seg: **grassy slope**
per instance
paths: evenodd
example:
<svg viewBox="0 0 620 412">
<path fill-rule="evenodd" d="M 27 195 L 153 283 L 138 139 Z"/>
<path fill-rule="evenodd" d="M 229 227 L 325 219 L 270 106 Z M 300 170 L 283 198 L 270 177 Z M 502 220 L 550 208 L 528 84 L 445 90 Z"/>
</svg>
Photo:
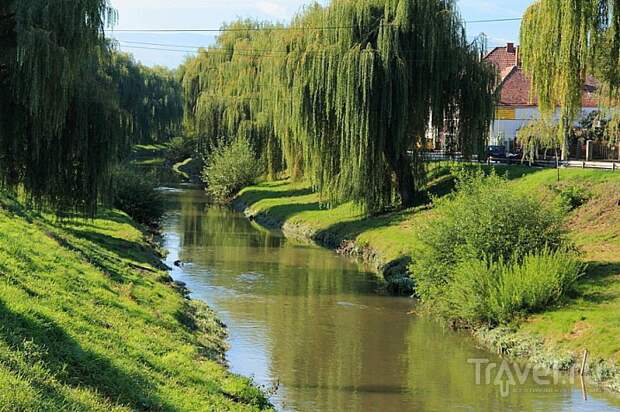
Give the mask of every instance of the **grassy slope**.
<svg viewBox="0 0 620 412">
<path fill-rule="evenodd" d="M 578 353 L 587 348 L 594 357 L 619 362 L 620 356 L 620 174 L 613 175 L 608 172 L 569 170 L 562 173 L 563 180 L 568 180 L 573 184 L 588 188 L 593 196 L 589 203 L 578 209 L 571 215 L 568 223 L 571 237 L 583 252 L 583 257 L 589 264 L 588 276 L 578 285 L 579 295 L 562 307 L 532 317 L 521 327 L 521 331 L 543 335 L 548 343 L 560 349 Z M 554 182 L 553 176 L 542 174 L 535 174 L 515 183 L 520 189 L 534 191 Z"/>
<path fill-rule="evenodd" d="M 355 240 L 359 246 L 370 245 L 379 256 L 379 260 L 386 262 L 410 255 L 415 246 L 415 236 L 412 236 L 419 219 L 426 219 L 424 206 L 381 216 L 366 218 L 350 203 L 328 210 L 321 204 L 319 195 L 311 191 L 307 183 L 281 182 L 268 182 L 246 188 L 239 194 L 238 199 L 249 206 L 253 214 L 268 214 L 274 221 L 291 225 L 302 224 L 309 229 L 309 236 L 315 238 L 323 232 L 333 233 L 338 240 Z M 432 173 L 434 177 L 429 184 L 430 190 L 434 195 L 442 195 L 452 189 L 453 181 L 444 168 L 440 167 Z M 506 168 L 498 166 L 498 173 L 509 174 L 509 179 L 515 179 L 523 175 L 531 173 L 532 169 L 523 167 Z"/>
<path fill-rule="evenodd" d="M 95 220 L 61 224 L 48 217 L 29 213 L 10 200 L 0 197 L 0 410 L 20 411 L 79 410 L 258 410 L 265 400 L 247 379 L 231 375 L 222 364 L 224 330 L 206 306 L 187 300 L 174 288 L 165 272 L 156 269 L 158 262 L 142 233 L 134 227 L 127 216 L 119 212 L 105 211 Z"/>
<path fill-rule="evenodd" d="M 580 295 L 560 308 L 555 308 L 533 317 L 521 327 L 524 332 L 541 334 L 551 346 L 577 352 L 587 347 L 595 358 L 620 360 L 620 261 L 620 173 L 601 171 L 571 169 L 561 171 L 561 184 L 578 185 L 589 189 L 593 195 L 592 200 L 571 215 L 569 224 L 571 237 L 584 252 L 584 259 L 590 263 L 588 275 L 579 285 Z M 354 240 L 358 246 L 370 245 L 384 262 L 411 254 L 416 248 L 415 232 L 419 222 L 428 218 L 428 210 L 414 209 L 379 217 L 364 218 L 350 205 L 343 205 L 331 210 L 321 209 L 318 195 L 311 192 L 305 183 L 273 182 L 247 188 L 241 192 L 239 199 L 250 206 L 252 213 L 267 215 L 276 222 L 303 226 L 309 228 L 308 235 L 314 237 L 323 232 L 334 232 L 338 240 Z M 501 167 L 497 172 L 502 174 L 508 171 L 511 184 L 517 189 L 546 199 L 554 193 L 548 188 L 557 184 L 557 172 L 553 170 L 542 170 L 514 167 L 507 170 Z M 450 187 L 450 181 L 437 172 L 438 179 L 431 183 L 431 189 L 438 194 L 445 193 Z"/>
</svg>

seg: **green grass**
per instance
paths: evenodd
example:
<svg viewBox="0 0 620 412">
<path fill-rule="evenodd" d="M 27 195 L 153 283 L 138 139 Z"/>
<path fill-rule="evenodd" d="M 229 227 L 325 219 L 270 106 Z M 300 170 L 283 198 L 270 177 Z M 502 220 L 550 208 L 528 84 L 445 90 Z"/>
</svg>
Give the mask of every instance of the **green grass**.
<svg viewBox="0 0 620 412">
<path fill-rule="evenodd" d="M 248 379 L 232 375 L 223 365 L 224 329 L 205 305 L 186 300 L 170 283 L 166 272 L 160 270 L 153 248 L 125 214 L 114 211 L 102 211 L 96 219 L 59 222 L 54 218 L 29 212 L 6 196 L 0 196 L 0 410 L 20 411 L 149 410 L 181 410 L 186 411 L 229 410 L 252 411 L 266 405 L 264 396 Z"/>
<path fill-rule="evenodd" d="M 594 357 L 620 362 L 620 279 L 620 173 L 574 170 L 564 171 L 562 178 L 572 184 L 581 185 L 591 191 L 593 195 L 591 200 L 571 214 L 569 224 L 571 237 L 583 253 L 583 259 L 589 263 L 588 276 L 578 284 L 578 294 L 564 306 L 533 317 L 520 328 L 525 332 L 537 333 L 545 337 L 548 344 L 572 352 L 580 352 L 587 348 Z M 532 188 L 549 183 L 545 176 L 535 177 L 522 181 L 522 188 Z"/>
<path fill-rule="evenodd" d="M 322 203 L 318 194 L 313 192 L 307 183 L 277 182 L 267 182 L 246 188 L 240 192 L 238 199 L 249 206 L 253 214 L 266 214 L 272 219 L 283 225 L 303 225 L 308 237 L 317 238 L 324 233 L 331 233 L 337 241 L 354 240 L 361 245 L 371 245 L 380 256 L 381 260 L 387 262 L 408 255 L 412 246 L 411 230 L 416 220 L 424 217 L 414 209 L 408 210 L 376 217 L 367 218 L 353 204 L 349 203 L 330 209 Z"/>
<path fill-rule="evenodd" d="M 589 202 L 569 214 L 568 225 L 570 236 L 581 250 L 583 260 L 590 264 L 586 275 L 578 284 L 576 295 L 563 304 L 531 317 L 520 326 L 521 332 L 541 335 L 550 347 L 577 353 L 587 348 L 594 357 L 616 362 L 620 361 L 620 261 L 620 173 L 582 169 L 561 169 L 559 184 L 556 170 L 515 167 L 495 167 L 499 175 L 506 174 L 515 190 L 532 194 L 543 201 L 553 201 L 558 195 L 554 187 L 579 186 L 593 194 Z M 284 226 L 301 226 L 308 237 L 316 238 L 325 233 L 332 234 L 336 244 L 344 240 L 352 241 L 359 246 L 369 246 L 384 262 L 413 255 L 418 246 L 415 234 L 421 223 L 432 216 L 433 210 L 421 207 L 376 217 L 365 217 L 349 203 L 332 209 L 324 208 L 317 194 L 312 192 L 307 184 L 281 181 L 264 183 L 244 189 L 238 198 L 249 206 L 253 213 L 266 216 Z M 436 164 L 429 185 L 430 192 L 441 197 L 453 188 L 453 179 L 446 164 Z"/>
</svg>

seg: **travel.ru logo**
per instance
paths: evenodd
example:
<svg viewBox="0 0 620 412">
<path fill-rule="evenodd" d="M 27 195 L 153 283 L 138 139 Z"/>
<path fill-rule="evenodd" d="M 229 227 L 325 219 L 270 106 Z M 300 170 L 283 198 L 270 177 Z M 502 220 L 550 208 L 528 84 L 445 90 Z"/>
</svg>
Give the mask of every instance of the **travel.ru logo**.
<svg viewBox="0 0 620 412">
<path fill-rule="evenodd" d="M 557 391 L 559 385 L 574 385 L 578 372 L 576 367 L 573 367 L 567 371 L 561 372 L 540 368 L 536 368 L 530 365 L 524 364 L 512 363 L 505 360 L 498 362 L 492 362 L 488 359 L 483 358 L 467 359 L 468 363 L 474 365 L 475 371 L 475 383 L 478 385 L 493 385 L 497 386 L 502 397 L 508 397 L 512 391 L 548 392 Z"/>
</svg>

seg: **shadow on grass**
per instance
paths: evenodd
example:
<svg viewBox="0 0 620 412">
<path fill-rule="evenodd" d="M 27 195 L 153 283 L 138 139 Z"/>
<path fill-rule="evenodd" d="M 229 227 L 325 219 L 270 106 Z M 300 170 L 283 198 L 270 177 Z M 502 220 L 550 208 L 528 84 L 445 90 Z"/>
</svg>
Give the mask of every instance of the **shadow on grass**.
<svg viewBox="0 0 620 412">
<path fill-rule="evenodd" d="M 246 190 L 240 197 L 250 206 L 264 199 L 276 199 L 290 197 L 305 196 L 313 193 L 313 189 L 308 188 L 298 189 L 281 191 L 277 190 L 253 190 L 255 189 Z M 288 184 L 286 181 L 281 183 L 276 183 L 270 186 L 273 187 L 284 186 Z"/>
<path fill-rule="evenodd" d="M 589 265 L 585 276 L 577 286 L 577 295 L 586 301 L 594 303 L 602 303 L 618 298 L 616 294 L 604 292 L 612 286 L 620 281 L 620 262 L 592 262 Z"/>
<path fill-rule="evenodd" d="M 158 263 L 157 257 L 152 254 L 147 247 L 137 242 L 133 242 L 120 238 L 93 231 L 74 229 L 66 229 L 68 233 L 78 238 L 84 239 L 88 241 L 96 244 L 104 248 L 121 258 L 129 260 L 136 263 L 145 264 L 157 267 Z"/>
<path fill-rule="evenodd" d="M 80 244 L 69 239 L 57 233 L 50 232 L 46 233 L 57 242 L 62 247 L 80 255 L 82 260 L 94 266 L 116 283 L 126 283 L 128 280 L 135 284 L 144 284 L 141 276 L 135 276 L 129 279 L 128 278 L 126 271 L 128 269 L 121 259 L 123 257 L 136 261 L 140 261 L 129 254 L 129 249 L 137 246 L 134 243 L 125 241 L 124 246 L 127 246 L 127 250 L 120 252 L 116 247 L 112 247 L 101 244 L 96 240 L 98 234 L 91 234 L 92 238 L 87 237 L 90 236 L 81 231 L 66 229 L 67 233 L 77 238 L 83 238 L 91 242 L 96 242 L 108 253 L 102 253 L 102 250 L 91 244 Z M 143 259 L 144 263 L 151 263 L 145 261 L 149 259 Z M 118 240 L 115 237 L 110 239 Z"/>
<path fill-rule="evenodd" d="M 314 240 L 323 240 L 327 238 L 332 238 L 333 247 L 338 247 L 345 240 L 351 240 L 356 238 L 362 233 L 370 230 L 399 225 L 410 218 L 411 213 L 414 213 L 413 209 L 410 214 L 409 212 L 394 212 L 383 215 L 367 217 L 369 216 L 360 215 L 357 219 L 336 223 L 316 233 Z"/>
<path fill-rule="evenodd" d="M 39 362 L 59 383 L 79 389 L 85 387 L 100 394 L 114 404 L 127 406 L 136 410 L 173 410 L 172 405 L 165 404 L 156 393 L 156 388 L 141 376 L 131 375 L 115 367 L 110 360 L 82 347 L 60 326 L 50 319 L 38 313 L 30 312 L 28 317 L 12 311 L 0 299 L 0 337 L 13 351 L 23 354 L 26 361 L 33 366 Z M 38 380 L 35 374 L 31 383 L 60 405 L 66 407 L 66 399 L 46 383 Z M 29 374 L 18 366 L 12 366 L 14 374 Z M 20 365 L 17 363 L 8 365 Z"/>
</svg>

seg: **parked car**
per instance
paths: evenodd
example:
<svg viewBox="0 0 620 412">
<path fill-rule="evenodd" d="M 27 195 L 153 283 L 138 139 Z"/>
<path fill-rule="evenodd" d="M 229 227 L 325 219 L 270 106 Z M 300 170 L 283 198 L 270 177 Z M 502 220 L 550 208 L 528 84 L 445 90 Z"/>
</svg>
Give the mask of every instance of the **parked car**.
<svg viewBox="0 0 620 412">
<path fill-rule="evenodd" d="M 505 158 L 506 156 L 506 147 L 504 146 L 496 145 L 492 145 L 487 147 L 487 155 L 488 157 L 501 158 Z"/>
</svg>

